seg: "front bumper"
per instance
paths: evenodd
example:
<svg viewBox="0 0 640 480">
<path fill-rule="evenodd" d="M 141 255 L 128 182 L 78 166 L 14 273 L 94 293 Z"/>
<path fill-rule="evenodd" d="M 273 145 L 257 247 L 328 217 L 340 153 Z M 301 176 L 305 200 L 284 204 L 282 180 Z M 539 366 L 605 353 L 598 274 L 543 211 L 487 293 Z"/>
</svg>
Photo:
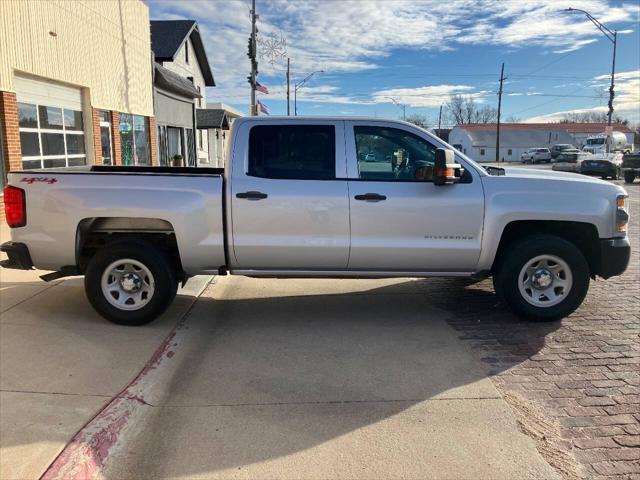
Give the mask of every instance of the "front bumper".
<svg viewBox="0 0 640 480">
<path fill-rule="evenodd" d="M 29 270 L 33 268 L 33 265 L 27 245 L 20 243 L 8 241 L 0 245 L 0 251 L 5 252 L 9 256 L 7 260 L 0 261 L 0 265 L 4 268 L 15 269 Z"/>
<path fill-rule="evenodd" d="M 597 274 L 605 279 L 622 274 L 626 269 L 629 264 L 631 249 L 628 237 L 622 238 L 600 240 L 600 259 Z"/>
</svg>

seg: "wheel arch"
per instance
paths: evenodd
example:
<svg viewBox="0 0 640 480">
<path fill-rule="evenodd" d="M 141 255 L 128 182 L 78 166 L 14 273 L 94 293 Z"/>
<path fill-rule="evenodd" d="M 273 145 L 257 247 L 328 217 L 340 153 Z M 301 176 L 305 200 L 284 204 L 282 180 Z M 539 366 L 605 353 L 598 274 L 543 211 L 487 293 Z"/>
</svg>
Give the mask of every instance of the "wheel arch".
<svg viewBox="0 0 640 480">
<path fill-rule="evenodd" d="M 81 220 L 77 226 L 75 251 L 76 263 L 80 272 L 84 273 L 91 258 L 98 250 L 114 242 L 129 239 L 151 243 L 159 247 L 168 254 L 173 261 L 177 273 L 182 273 L 182 265 L 174 227 L 169 221 L 158 218 L 134 217 L 93 217 Z"/>
<path fill-rule="evenodd" d="M 568 241 L 579 249 L 588 263 L 591 277 L 594 278 L 600 264 L 600 252 L 598 231 L 596 225 L 585 222 L 565 221 L 530 220 L 517 220 L 507 224 L 503 230 L 493 262 L 491 269 L 492 273 L 497 269 L 509 245 L 521 238 L 535 234 L 551 234 Z"/>
</svg>

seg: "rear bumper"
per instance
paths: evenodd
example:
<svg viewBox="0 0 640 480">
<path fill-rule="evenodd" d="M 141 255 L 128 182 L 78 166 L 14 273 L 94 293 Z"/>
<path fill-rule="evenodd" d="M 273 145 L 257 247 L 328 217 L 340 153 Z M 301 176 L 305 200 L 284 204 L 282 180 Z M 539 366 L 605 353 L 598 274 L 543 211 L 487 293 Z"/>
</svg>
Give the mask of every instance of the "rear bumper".
<svg viewBox="0 0 640 480">
<path fill-rule="evenodd" d="M 624 238 L 600 240 L 600 262 L 597 274 L 606 279 L 623 273 L 626 269 L 629 263 L 631 250 L 630 244 L 628 238 Z"/>
<path fill-rule="evenodd" d="M 5 252 L 9 258 L 0 262 L 0 266 L 4 268 L 15 269 L 29 270 L 33 268 L 33 265 L 28 248 L 24 243 L 11 242 L 6 242 L 0 245 L 0 251 Z"/>
<path fill-rule="evenodd" d="M 588 175 L 595 175 L 612 174 L 616 172 L 616 166 L 612 164 L 602 165 L 590 165 L 586 166 L 583 164 L 580 169 L 580 173 Z"/>
</svg>

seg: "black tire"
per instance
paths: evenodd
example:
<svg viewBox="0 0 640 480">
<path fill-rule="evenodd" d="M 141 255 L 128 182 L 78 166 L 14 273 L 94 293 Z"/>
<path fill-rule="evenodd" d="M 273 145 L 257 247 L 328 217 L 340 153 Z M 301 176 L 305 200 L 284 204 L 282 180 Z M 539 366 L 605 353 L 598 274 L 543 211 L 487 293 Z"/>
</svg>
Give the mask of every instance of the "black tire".
<svg viewBox="0 0 640 480">
<path fill-rule="evenodd" d="M 529 320 L 541 322 L 558 320 L 569 315 L 579 307 L 588 292 L 590 277 L 589 266 L 581 251 L 573 244 L 559 237 L 546 234 L 538 234 L 512 243 L 503 254 L 494 274 L 494 285 L 497 295 L 519 316 Z M 545 307 L 537 306 L 529 302 L 522 294 L 519 287 L 519 278 L 521 271 L 528 262 L 541 255 L 551 255 L 557 257 L 566 263 L 569 267 L 573 282 L 568 292 L 563 295 L 564 299 L 554 305 Z"/>
<path fill-rule="evenodd" d="M 613 180 L 616 180 L 620 179 L 621 175 L 621 170 L 620 168 L 616 168 L 613 172 L 611 176 L 612 181 Z"/>
<path fill-rule="evenodd" d="M 624 172 L 624 179 L 625 183 L 630 184 L 632 184 L 634 181 L 636 176 L 634 172 L 628 170 Z"/>
<path fill-rule="evenodd" d="M 128 240 L 111 243 L 99 250 L 92 258 L 85 273 L 85 292 L 91 304 L 96 311 L 107 320 L 120 325 L 135 326 L 143 325 L 152 321 L 162 314 L 172 302 L 176 295 L 178 284 L 175 271 L 168 256 L 161 250 L 149 243 Z M 153 277 L 153 292 L 150 297 L 146 297 L 144 306 L 135 310 L 123 310 L 113 305 L 106 297 L 102 287 L 102 278 L 107 268 L 115 262 L 123 259 L 132 259 L 147 268 Z"/>
</svg>

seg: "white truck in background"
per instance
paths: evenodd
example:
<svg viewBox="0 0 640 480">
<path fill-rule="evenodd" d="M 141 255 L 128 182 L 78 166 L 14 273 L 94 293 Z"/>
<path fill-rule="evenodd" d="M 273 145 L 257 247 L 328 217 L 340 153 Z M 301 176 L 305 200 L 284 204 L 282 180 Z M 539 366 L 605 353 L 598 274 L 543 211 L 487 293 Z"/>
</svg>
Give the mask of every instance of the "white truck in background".
<svg viewBox="0 0 640 480">
<path fill-rule="evenodd" d="M 628 153 L 632 153 L 633 149 L 633 145 L 628 144 L 626 136 L 624 133 L 614 131 L 610 133 L 603 133 L 593 136 L 587 138 L 582 150 L 585 152 L 593 154 L 603 154 L 617 152 Z"/>
<path fill-rule="evenodd" d="M 111 322 L 137 326 L 151 321 L 163 312 L 175 297 L 178 283 L 195 274 L 233 274 L 260 277 L 427 277 L 432 276 L 493 277 L 496 292 L 519 316 L 538 321 L 556 320 L 573 312 L 583 301 L 592 278 L 618 276 L 626 270 L 631 253 L 626 231 L 629 218 L 626 192 L 621 186 L 571 173 L 515 168 L 482 167 L 429 132 L 406 122 L 368 118 L 311 117 L 251 117 L 235 119 L 224 169 L 200 168 L 95 166 L 10 172 L 4 196 L 6 218 L 11 230 L 11 240 L 0 247 L 8 256 L 3 268 L 52 270 L 43 280 L 84 274 L 86 294 L 94 308 Z"/>
</svg>

